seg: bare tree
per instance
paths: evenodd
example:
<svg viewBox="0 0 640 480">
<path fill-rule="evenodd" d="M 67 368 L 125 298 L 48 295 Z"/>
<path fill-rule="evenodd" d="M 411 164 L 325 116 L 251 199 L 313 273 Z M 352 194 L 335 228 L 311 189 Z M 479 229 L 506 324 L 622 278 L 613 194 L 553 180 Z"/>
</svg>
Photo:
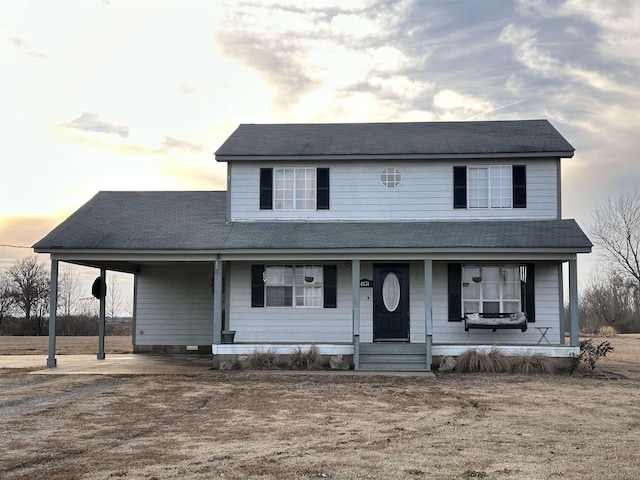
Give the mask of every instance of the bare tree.
<svg viewBox="0 0 640 480">
<path fill-rule="evenodd" d="M 61 269 L 58 285 L 58 309 L 61 315 L 68 317 L 77 313 L 79 301 L 80 279 L 78 272 L 71 265 L 67 265 L 64 269 Z"/>
<path fill-rule="evenodd" d="M 609 198 L 606 204 L 596 209 L 593 216 L 593 222 L 590 226 L 589 231 L 591 237 L 595 244 L 602 249 L 602 254 L 611 266 L 624 275 L 633 278 L 638 285 L 640 285 L 640 193 L 636 188 L 636 191 L 621 195 L 615 202 Z"/>
<path fill-rule="evenodd" d="M 107 289 L 105 301 L 106 316 L 112 319 L 116 318 L 119 314 L 122 308 L 122 298 L 118 278 L 113 275 L 109 275 L 107 282 Z"/>
<path fill-rule="evenodd" d="M 581 297 L 580 308 L 582 317 L 587 325 L 582 325 L 594 330 L 602 325 L 615 326 L 630 318 L 634 314 L 635 302 L 635 282 L 631 281 L 616 271 L 600 269 L 595 272 L 590 279 Z"/>
<path fill-rule="evenodd" d="M 45 317 L 47 316 L 49 305 L 49 279 L 50 275 L 45 265 L 39 262 L 37 257 L 29 257 L 17 261 L 13 266 L 9 268 L 8 273 L 11 284 L 12 296 L 14 300 L 16 307 L 23 312 L 26 320 L 31 323 L 32 332 L 36 335 L 41 335 L 45 333 Z"/>
<path fill-rule="evenodd" d="M 7 273 L 3 270 L 0 274 L 0 325 L 5 317 L 9 315 L 12 310 L 14 303 L 14 299 L 12 294 L 11 283 Z"/>
</svg>

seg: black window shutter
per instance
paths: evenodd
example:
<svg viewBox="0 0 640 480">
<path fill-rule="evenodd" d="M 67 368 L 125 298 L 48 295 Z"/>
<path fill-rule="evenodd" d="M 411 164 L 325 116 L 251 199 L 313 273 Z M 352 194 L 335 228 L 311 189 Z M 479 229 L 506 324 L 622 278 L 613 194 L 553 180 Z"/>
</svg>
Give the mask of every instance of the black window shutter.
<svg viewBox="0 0 640 480">
<path fill-rule="evenodd" d="M 323 269 L 324 295 L 324 308 L 337 308 L 337 269 L 336 265 L 325 265 Z"/>
<path fill-rule="evenodd" d="M 461 264 L 448 264 L 448 301 L 449 321 L 462 321 L 462 307 L 461 309 L 462 300 L 461 296 L 462 292 L 462 268 Z"/>
<path fill-rule="evenodd" d="M 467 209 L 466 175 L 467 170 L 466 166 L 453 166 L 453 185 L 454 205 L 454 209 L 463 208 Z"/>
<path fill-rule="evenodd" d="M 523 287 L 523 291 L 524 307 L 525 312 L 528 322 L 535 322 L 535 300 L 534 285 L 535 281 L 534 270 L 534 264 L 526 264 L 527 273 L 527 277 L 526 282 Z"/>
<path fill-rule="evenodd" d="M 513 208 L 526 208 L 526 165 L 514 165 L 512 168 L 513 196 Z"/>
<path fill-rule="evenodd" d="M 329 210 L 329 168 L 317 168 L 317 210 Z"/>
<path fill-rule="evenodd" d="M 260 210 L 272 210 L 273 195 L 272 191 L 273 185 L 273 168 L 260 168 Z"/>
<path fill-rule="evenodd" d="M 251 307 L 264 307 L 264 279 L 263 275 L 265 270 L 265 265 L 251 265 Z"/>
</svg>

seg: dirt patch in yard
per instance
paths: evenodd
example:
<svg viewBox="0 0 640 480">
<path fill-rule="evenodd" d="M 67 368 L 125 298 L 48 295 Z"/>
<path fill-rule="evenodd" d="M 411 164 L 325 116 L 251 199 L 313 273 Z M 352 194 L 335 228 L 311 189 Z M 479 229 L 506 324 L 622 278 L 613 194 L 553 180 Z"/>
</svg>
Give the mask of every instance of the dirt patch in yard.
<svg viewBox="0 0 640 480">
<path fill-rule="evenodd" d="M 0 370 L 0 479 L 115 479 L 217 478 L 238 479 L 507 479 L 516 478 L 539 479 L 637 479 L 640 460 L 640 337 L 619 336 L 609 339 L 617 348 L 597 369 L 625 373 L 619 380 L 565 375 L 510 375 L 450 374 L 433 377 L 330 375 L 209 371 L 196 375 L 133 376 L 31 375 L 21 370 Z"/>
</svg>

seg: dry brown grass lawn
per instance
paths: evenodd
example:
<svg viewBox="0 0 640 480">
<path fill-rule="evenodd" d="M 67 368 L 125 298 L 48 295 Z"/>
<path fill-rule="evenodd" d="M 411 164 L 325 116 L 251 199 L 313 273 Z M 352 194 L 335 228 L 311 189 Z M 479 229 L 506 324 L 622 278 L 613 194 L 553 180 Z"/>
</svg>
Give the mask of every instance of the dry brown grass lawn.
<svg viewBox="0 0 640 480">
<path fill-rule="evenodd" d="M 450 374 L 431 377 L 331 375 L 211 371 L 195 376 L 71 376 L 29 375 L 22 371 L 0 370 L 0 479 L 67 478 L 106 479 L 224 478 L 231 479 L 450 479 L 585 479 L 638 479 L 640 458 L 640 336 L 617 336 L 610 339 L 617 349 L 598 369 L 623 373 L 629 378 L 616 380 L 568 375 Z"/>
<path fill-rule="evenodd" d="M 46 355 L 48 352 L 48 336 L 0 336 L 0 355 Z M 56 354 L 92 354 L 98 351 L 98 336 L 56 336 Z M 105 336 L 105 352 L 110 353 L 128 353 L 132 352 L 132 341 L 131 336 Z"/>
</svg>

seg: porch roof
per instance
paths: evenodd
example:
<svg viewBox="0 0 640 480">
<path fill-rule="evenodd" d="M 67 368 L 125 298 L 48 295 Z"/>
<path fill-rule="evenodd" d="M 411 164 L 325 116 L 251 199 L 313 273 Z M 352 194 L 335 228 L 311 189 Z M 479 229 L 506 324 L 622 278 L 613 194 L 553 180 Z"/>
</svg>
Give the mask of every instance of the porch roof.
<svg viewBox="0 0 640 480">
<path fill-rule="evenodd" d="M 226 192 L 100 192 L 46 236 L 33 246 L 38 253 L 109 251 L 180 252 L 234 252 L 306 250 L 385 249 L 398 252 L 405 250 L 466 251 L 489 249 L 585 253 L 591 250 L 592 244 L 574 220 L 523 220 L 398 222 L 226 222 Z"/>
<path fill-rule="evenodd" d="M 555 156 L 560 157 L 573 157 L 574 149 L 548 120 L 536 120 L 448 122 L 344 123 L 320 124 L 241 124 L 216 152 L 216 161 L 241 160 L 300 159 L 339 159 L 384 157 L 385 159 L 398 158 L 479 158 Z"/>
</svg>

